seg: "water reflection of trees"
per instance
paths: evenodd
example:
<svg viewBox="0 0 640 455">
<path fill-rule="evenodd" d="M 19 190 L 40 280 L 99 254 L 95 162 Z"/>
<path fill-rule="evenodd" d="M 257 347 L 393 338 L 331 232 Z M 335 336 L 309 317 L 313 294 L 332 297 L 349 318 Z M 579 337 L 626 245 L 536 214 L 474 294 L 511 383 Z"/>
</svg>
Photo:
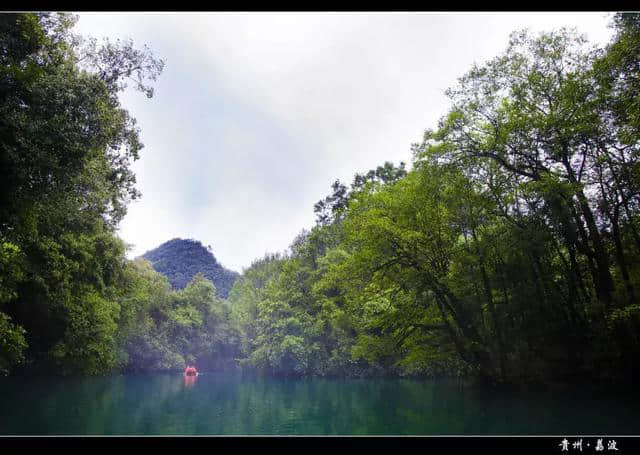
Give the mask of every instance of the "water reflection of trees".
<svg viewBox="0 0 640 455">
<path fill-rule="evenodd" d="M 0 384 L 3 398 L 0 402 L 0 433 L 8 434 L 335 434 L 549 434 L 554 432 L 615 431 L 638 432 L 640 418 L 632 404 L 613 406 L 614 401 L 603 398 L 596 402 L 576 392 L 572 397 L 543 394 L 500 392 L 469 387 L 459 382 L 439 380 L 432 381 L 367 379 L 280 379 L 232 374 L 213 374 L 205 373 L 188 385 L 181 374 L 132 375 L 101 378 L 74 378 L 33 380 Z"/>
</svg>

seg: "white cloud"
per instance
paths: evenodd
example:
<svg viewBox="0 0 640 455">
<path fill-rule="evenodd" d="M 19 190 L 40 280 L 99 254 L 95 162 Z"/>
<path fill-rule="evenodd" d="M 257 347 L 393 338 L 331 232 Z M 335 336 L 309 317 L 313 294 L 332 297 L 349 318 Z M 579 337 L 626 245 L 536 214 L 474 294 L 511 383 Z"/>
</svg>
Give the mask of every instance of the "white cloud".
<svg viewBox="0 0 640 455">
<path fill-rule="evenodd" d="M 483 62 L 505 49 L 510 31 L 527 27 L 538 31 L 573 25 L 595 42 L 609 41 L 606 13 L 448 14 L 284 13 L 99 14 L 82 15 L 77 30 L 85 34 L 132 37 L 136 43 L 145 43 L 168 62 L 152 101 L 128 93 L 122 100 L 140 122 L 147 147 L 135 168 L 144 199 L 131 206 L 122 226 L 121 236 L 136 246 L 134 253 L 139 254 L 175 236 L 193 237 L 213 246 L 214 253 L 224 265 L 239 270 L 261 254 L 286 248 L 298 231 L 313 224 L 312 204 L 325 195 L 335 177 L 350 181 L 354 173 L 368 170 L 387 160 L 410 160 L 409 144 L 419 140 L 425 128 L 432 127 L 449 106 L 443 92 L 475 62 Z"/>
</svg>

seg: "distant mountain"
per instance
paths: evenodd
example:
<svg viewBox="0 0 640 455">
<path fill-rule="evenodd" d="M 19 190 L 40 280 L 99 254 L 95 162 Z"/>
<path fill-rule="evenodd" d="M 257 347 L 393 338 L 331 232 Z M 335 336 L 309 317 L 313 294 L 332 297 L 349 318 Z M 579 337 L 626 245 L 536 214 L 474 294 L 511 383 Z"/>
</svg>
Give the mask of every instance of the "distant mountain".
<svg viewBox="0 0 640 455">
<path fill-rule="evenodd" d="M 210 250 L 202 245 L 200 241 L 180 239 L 176 238 L 166 242 L 154 249 L 145 253 L 143 257 L 151 262 L 155 270 L 167 277 L 173 287 L 179 289 L 184 288 L 197 273 L 202 272 L 207 278 L 213 282 L 217 290 L 217 295 L 221 297 L 226 298 L 232 285 L 239 276 L 237 272 L 226 269 L 218 262 Z"/>
</svg>

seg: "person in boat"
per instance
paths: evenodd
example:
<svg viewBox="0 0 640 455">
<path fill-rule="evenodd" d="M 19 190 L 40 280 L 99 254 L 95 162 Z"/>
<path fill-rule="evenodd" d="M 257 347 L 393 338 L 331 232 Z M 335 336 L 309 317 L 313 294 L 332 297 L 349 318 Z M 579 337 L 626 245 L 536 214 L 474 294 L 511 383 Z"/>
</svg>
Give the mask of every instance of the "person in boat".
<svg viewBox="0 0 640 455">
<path fill-rule="evenodd" d="M 191 367 L 187 367 L 183 376 L 184 384 L 185 387 L 194 387 L 197 379 L 197 372 L 192 372 L 196 369 L 195 368 Z M 188 368 L 194 368 L 191 370 Z"/>
<path fill-rule="evenodd" d="M 195 376 L 197 375 L 197 371 L 195 367 L 193 366 L 187 366 L 185 369 L 184 374 L 187 376 Z"/>
</svg>

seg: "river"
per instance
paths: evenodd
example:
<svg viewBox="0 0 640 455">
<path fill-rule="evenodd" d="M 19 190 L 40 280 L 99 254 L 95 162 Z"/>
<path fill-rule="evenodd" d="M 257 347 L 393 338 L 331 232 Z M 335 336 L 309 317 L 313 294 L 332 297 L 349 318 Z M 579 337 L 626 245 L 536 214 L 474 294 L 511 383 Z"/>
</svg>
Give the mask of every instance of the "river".
<svg viewBox="0 0 640 455">
<path fill-rule="evenodd" d="M 0 435 L 158 435 L 253 435 L 257 434 L 278 435 L 491 435 L 640 434 L 640 402 L 621 394 L 583 392 L 575 388 L 568 392 L 529 392 L 495 391 L 452 380 L 281 378 L 258 377 L 233 373 L 202 373 L 193 383 L 185 382 L 182 374 L 159 374 L 72 378 L 0 378 Z"/>
</svg>

